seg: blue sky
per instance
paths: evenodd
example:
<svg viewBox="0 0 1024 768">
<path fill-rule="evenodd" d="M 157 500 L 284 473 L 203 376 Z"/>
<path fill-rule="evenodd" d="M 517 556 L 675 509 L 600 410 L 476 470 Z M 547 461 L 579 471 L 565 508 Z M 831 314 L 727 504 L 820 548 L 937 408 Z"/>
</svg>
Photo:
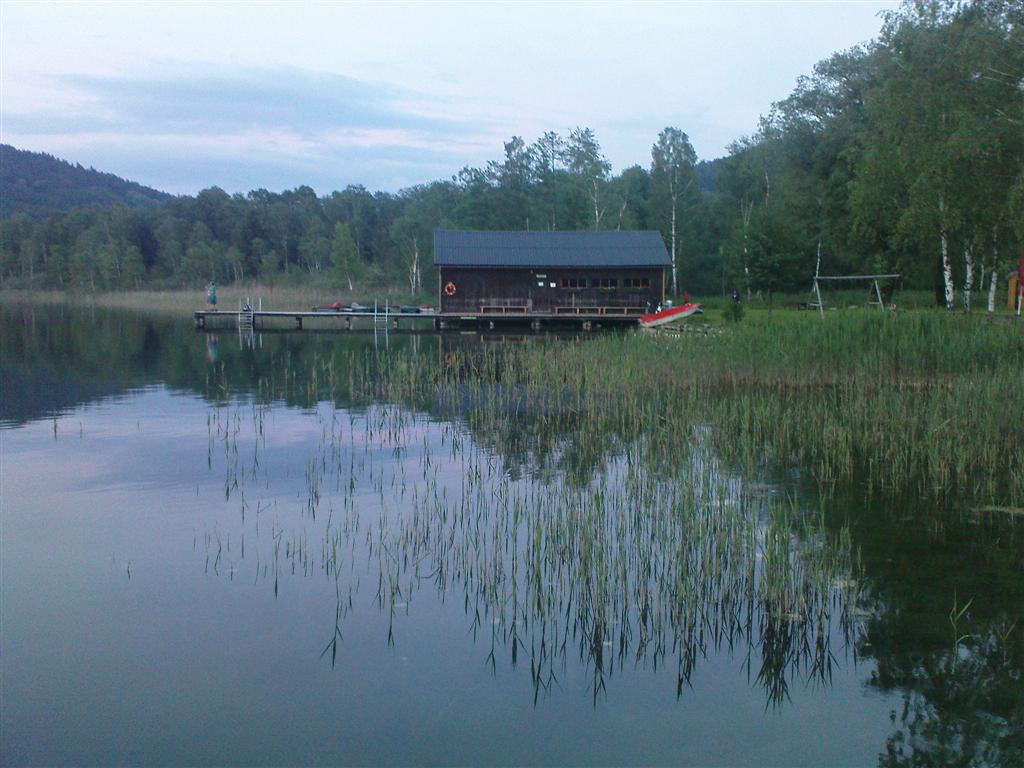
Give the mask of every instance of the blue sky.
<svg viewBox="0 0 1024 768">
<path fill-rule="evenodd" d="M 721 156 L 730 142 L 755 130 L 758 119 L 822 58 L 877 36 L 881 10 L 895 8 L 895 2 L 514 3 L 389 3 L 31 2 L 0 0 L 0 131 L 3 143 L 52 154 L 178 194 L 216 185 L 232 192 L 264 187 L 275 191 L 307 183 L 323 195 L 352 183 L 389 191 L 454 175 L 461 167 L 500 158 L 504 141 L 516 134 L 531 142 L 546 129 L 566 133 L 577 124 L 593 128 L 615 170 L 649 162 L 650 147 L 660 129 L 670 124 L 687 132 L 702 160 Z"/>
</svg>

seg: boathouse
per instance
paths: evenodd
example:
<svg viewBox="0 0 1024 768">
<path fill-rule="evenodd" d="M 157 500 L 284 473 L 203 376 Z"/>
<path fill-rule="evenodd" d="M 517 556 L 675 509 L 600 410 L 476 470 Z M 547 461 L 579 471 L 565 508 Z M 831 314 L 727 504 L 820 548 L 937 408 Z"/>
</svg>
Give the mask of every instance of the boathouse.
<svg viewBox="0 0 1024 768">
<path fill-rule="evenodd" d="M 434 259 L 439 279 L 439 304 L 441 320 L 528 321 L 537 326 L 541 321 L 591 323 L 632 322 L 664 302 L 666 271 L 671 262 L 660 233 L 651 231 L 474 231 L 436 230 L 434 234 Z"/>
</svg>

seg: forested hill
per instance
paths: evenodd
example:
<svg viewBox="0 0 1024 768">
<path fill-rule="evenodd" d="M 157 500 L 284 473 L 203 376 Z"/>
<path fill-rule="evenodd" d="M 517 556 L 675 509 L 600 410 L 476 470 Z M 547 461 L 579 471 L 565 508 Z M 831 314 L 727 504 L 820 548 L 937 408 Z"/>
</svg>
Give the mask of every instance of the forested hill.
<svg viewBox="0 0 1024 768">
<path fill-rule="evenodd" d="M 0 145 L 0 217 L 5 218 L 18 214 L 26 214 L 33 218 L 41 218 L 52 213 L 93 206 L 108 207 L 119 204 L 135 207 L 153 206 L 170 199 L 171 195 L 116 176 L 62 160 L 48 154 L 21 150 L 9 145 Z"/>
</svg>

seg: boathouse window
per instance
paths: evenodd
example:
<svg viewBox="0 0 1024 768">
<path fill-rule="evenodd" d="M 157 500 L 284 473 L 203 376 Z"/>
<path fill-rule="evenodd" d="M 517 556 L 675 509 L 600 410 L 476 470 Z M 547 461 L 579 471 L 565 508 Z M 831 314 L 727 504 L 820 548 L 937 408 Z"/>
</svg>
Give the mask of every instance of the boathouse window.
<svg viewBox="0 0 1024 768">
<path fill-rule="evenodd" d="M 601 289 L 616 289 L 618 286 L 618 278 L 599 278 L 594 280 L 594 286 Z"/>
<path fill-rule="evenodd" d="M 573 277 L 574 278 L 561 278 L 560 283 L 560 287 L 563 289 L 568 289 L 573 290 L 586 288 L 586 279 Z"/>
<path fill-rule="evenodd" d="M 624 287 L 628 289 L 648 289 L 650 286 L 650 279 L 645 277 L 646 278 L 624 278 Z"/>
</svg>

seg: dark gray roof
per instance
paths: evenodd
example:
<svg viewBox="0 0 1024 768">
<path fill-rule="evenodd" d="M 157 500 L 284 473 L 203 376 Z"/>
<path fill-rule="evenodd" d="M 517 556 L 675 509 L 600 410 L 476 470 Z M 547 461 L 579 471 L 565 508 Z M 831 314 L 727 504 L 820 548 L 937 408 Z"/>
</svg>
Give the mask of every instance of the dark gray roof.
<svg viewBox="0 0 1024 768">
<path fill-rule="evenodd" d="M 434 230 L 434 264 L 441 266 L 528 267 L 663 267 L 671 263 L 660 232 L 653 231 L 480 231 Z"/>
</svg>

